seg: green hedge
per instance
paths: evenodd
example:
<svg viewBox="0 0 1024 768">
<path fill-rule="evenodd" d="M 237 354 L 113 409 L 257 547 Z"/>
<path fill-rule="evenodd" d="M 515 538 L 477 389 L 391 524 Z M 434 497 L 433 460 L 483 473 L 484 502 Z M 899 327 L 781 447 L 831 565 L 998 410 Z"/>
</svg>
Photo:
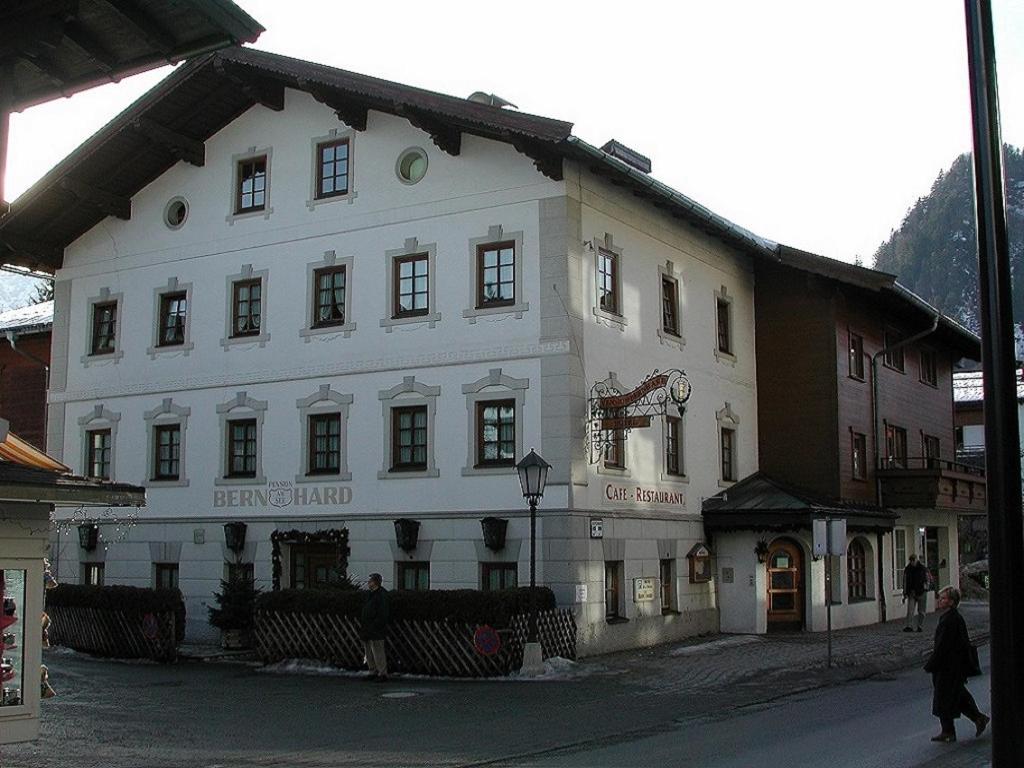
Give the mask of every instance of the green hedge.
<svg viewBox="0 0 1024 768">
<path fill-rule="evenodd" d="M 184 639 L 186 611 L 182 593 L 177 589 L 154 589 L 125 586 L 93 586 L 62 583 L 55 588 L 46 591 L 46 607 L 84 607 L 105 610 L 118 610 L 131 613 L 136 612 L 141 614 L 152 613 L 175 612 L 176 636 L 179 642 Z"/>
<path fill-rule="evenodd" d="M 488 624 L 497 628 L 507 627 L 512 616 L 529 611 L 529 587 L 490 591 L 468 590 L 441 590 L 388 592 L 391 620 L 423 620 L 438 621 L 447 619 L 475 625 Z M 257 610 L 303 613 L 324 613 L 359 617 L 363 605 L 368 595 L 368 591 L 316 590 L 284 589 L 260 595 L 256 603 Z M 556 602 L 553 592 L 548 587 L 536 587 L 537 605 L 540 611 L 555 609 Z"/>
</svg>

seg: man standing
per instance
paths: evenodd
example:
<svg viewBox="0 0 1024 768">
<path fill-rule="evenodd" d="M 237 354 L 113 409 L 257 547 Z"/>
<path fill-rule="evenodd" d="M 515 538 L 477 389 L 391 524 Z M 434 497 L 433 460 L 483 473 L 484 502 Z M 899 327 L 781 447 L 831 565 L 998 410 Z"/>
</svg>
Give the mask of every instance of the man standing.
<svg viewBox="0 0 1024 768">
<path fill-rule="evenodd" d="M 956 742 L 955 719 L 963 715 L 973 721 L 976 727 L 976 736 L 981 736 L 991 719 L 978 710 L 975 700 L 965 686 L 968 673 L 973 665 L 970 656 L 970 642 L 965 622 L 957 609 L 961 598 L 959 590 L 953 587 L 944 587 L 937 596 L 937 609 L 944 612 L 939 621 L 935 634 L 934 649 L 924 668 L 933 677 L 933 714 L 940 719 L 942 731 L 932 741 L 947 743 Z"/>
<path fill-rule="evenodd" d="M 369 594 L 361 612 L 361 638 L 364 642 L 364 649 L 368 667 L 373 680 L 380 682 L 387 681 L 387 665 L 385 647 L 389 617 L 389 603 L 387 592 L 382 586 L 382 576 L 378 573 L 372 573 L 368 579 Z"/>
<path fill-rule="evenodd" d="M 903 595 L 907 604 L 906 625 L 903 631 L 908 632 L 914 631 L 912 624 L 916 611 L 916 631 L 921 633 L 925 614 L 928 577 L 928 571 L 924 564 L 919 562 L 915 554 L 910 554 L 909 562 L 904 571 L 904 584 Z"/>
</svg>

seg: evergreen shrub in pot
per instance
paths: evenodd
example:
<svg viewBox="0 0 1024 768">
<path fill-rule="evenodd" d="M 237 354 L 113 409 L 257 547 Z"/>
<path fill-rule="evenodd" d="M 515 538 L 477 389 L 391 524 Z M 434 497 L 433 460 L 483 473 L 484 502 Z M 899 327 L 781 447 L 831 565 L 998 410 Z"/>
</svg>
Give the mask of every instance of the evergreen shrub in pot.
<svg viewBox="0 0 1024 768">
<path fill-rule="evenodd" d="M 217 605 L 209 607 L 209 618 L 210 624 L 222 630 L 222 643 L 225 648 L 244 648 L 250 646 L 254 621 L 254 611 L 256 600 L 261 591 L 255 585 L 254 579 L 242 577 L 221 581 L 221 590 L 213 594 Z"/>
</svg>

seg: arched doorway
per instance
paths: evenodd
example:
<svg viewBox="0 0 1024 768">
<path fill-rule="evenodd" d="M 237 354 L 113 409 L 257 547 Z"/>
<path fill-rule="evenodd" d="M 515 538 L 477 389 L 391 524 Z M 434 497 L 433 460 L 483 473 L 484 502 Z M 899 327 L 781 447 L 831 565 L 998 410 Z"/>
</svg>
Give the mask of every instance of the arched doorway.
<svg viewBox="0 0 1024 768">
<path fill-rule="evenodd" d="M 802 551 L 796 543 L 785 539 L 778 539 L 770 545 L 767 560 L 767 622 L 769 631 L 785 629 L 802 629 L 804 624 L 804 588 Z"/>
</svg>

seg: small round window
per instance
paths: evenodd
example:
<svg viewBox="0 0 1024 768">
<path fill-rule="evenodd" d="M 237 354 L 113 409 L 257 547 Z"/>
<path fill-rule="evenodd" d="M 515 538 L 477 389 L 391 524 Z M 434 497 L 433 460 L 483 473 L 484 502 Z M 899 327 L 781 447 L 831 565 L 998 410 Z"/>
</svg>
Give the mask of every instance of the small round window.
<svg viewBox="0 0 1024 768">
<path fill-rule="evenodd" d="M 426 152 L 420 148 L 414 147 L 403 151 L 399 157 L 396 166 L 396 171 L 399 178 L 404 184 L 415 184 L 423 178 L 427 170 L 428 160 Z"/>
<path fill-rule="evenodd" d="M 182 197 L 175 197 L 170 200 L 166 206 L 164 212 L 164 221 L 167 226 L 172 229 L 177 229 L 183 226 L 188 216 L 188 202 Z"/>
</svg>

